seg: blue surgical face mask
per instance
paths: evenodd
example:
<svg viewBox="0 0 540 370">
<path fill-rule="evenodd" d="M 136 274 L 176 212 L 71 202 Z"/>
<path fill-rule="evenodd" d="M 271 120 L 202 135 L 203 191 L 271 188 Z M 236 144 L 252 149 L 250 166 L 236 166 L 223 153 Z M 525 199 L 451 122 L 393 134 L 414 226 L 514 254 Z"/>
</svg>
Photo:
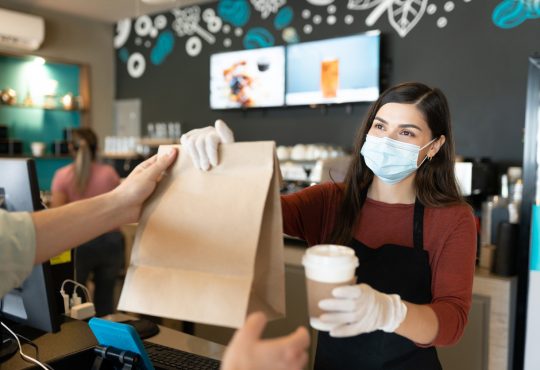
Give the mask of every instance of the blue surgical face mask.
<svg viewBox="0 0 540 370">
<path fill-rule="evenodd" d="M 434 141 L 434 139 L 422 147 L 409 143 L 405 143 L 386 137 L 378 137 L 367 134 L 366 140 L 361 150 L 361 154 L 363 155 L 366 165 L 372 170 L 374 174 L 384 182 L 390 184 L 395 184 L 401 181 L 416 171 L 419 166 L 417 164 L 419 152 Z M 421 165 L 427 157 L 427 155 L 420 164 Z"/>
</svg>

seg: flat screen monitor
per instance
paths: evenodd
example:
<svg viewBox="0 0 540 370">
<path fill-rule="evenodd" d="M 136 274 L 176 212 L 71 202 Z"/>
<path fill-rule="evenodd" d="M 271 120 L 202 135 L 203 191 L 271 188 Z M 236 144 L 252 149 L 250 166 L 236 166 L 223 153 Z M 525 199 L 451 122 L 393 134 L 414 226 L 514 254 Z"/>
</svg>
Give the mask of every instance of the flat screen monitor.
<svg viewBox="0 0 540 370">
<path fill-rule="evenodd" d="M 60 330 L 60 317 L 55 298 L 50 264 L 48 262 L 34 267 L 30 275 L 21 285 L 2 297 L 0 303 L 0 316 L 9 320 L 31 328 L 49 332 L 54 332 Z M 42 209 L 39 193 L 39 189 L 34 160 L 29 159 L 22 159 L 0 158 L 0 207 L 10 212 L 33 211 Z"/>
<path fill-rule="evenodd" d="M 210 58 L 210 108 L 215 109 L 223 109 L 246 108 L 284 106 L 285 76 L 285 47 L 279 46 L 264 48 L 213 54 Z"/>
<path fill-rule="evenodd" d="M 379 78 L 380 74 L 380 31 L 371 31 L 362 34 L 301 43 L 288 46 L 286 53 L 287 72 L 286 95 L 286 105 L 309 105 L 360 102 L 368 102 L 376 100 L 379 96 L 380 88 Z"/>
</svg>

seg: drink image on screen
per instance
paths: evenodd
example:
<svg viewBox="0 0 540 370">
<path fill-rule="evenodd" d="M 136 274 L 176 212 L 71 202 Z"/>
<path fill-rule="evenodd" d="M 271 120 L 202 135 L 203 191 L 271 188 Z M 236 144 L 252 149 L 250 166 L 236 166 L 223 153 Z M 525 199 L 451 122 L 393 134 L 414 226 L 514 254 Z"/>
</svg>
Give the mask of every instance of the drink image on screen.
<svg viewBox="0 0 540 370">
<path fill-rule="evenodd" d="M 326 59 L 321 61 L 321 89 L 322 93 L 325 98 L 332 98 L 337 96 L 337 92 L 339 83 L 339 59 L 334 58 L 332 59 Z"/>
<path fill-rule="evenodd" d="M 380 31 L 370 31 L 361 34 L 290 44 L 286 47 L 286 105 L 295 105 L 339 104 L 346 103 L 375 101 L 379 95 L 380 57 Z"/>
<path fill-rule="evenodd" d="M 314 320 L 322 314 L 322 310 L 317 306 L 320 300 L 332 297 L 332 290 L 337 287 L 347 285 L 354 284 L 356 278 L 355 271 L 359 264 L 358 260 L 353 249 L 348 247 L 336 245 L 317 245 L 307 249 L 303 257 L 302 262 L 305 269 L 310 323 L 313 328 L 320 330 L 329 330 L 332 328 Z"/>
<path fill-rule="evenodd" d="M 258 71 L 263 72 L 267 71 L 270 67 L 270 60 L 266 57 L 262 57 L 257 60 L 257 65 Z"/>
</svg>

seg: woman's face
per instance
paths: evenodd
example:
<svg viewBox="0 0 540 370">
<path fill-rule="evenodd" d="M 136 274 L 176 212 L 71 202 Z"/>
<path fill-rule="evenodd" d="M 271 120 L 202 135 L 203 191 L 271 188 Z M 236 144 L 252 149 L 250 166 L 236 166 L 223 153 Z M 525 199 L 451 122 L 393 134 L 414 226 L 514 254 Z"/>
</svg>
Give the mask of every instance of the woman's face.
<svg viewBox="0 0 540 370">
<path fill-rule="evenodd" d="M 428 143 L 433 140 L 433 135 L 428 125 L 422 112 L 413 104 L 395 103 L 386 103 L 377 112 L 370 129 L 368 135 L 380 137 L 387 137 L 402 142 L 417 145 L 421 148 L 427 146 L 419 152 L 419 162 L 424 159 L 431 147 Z"/>
</svg>

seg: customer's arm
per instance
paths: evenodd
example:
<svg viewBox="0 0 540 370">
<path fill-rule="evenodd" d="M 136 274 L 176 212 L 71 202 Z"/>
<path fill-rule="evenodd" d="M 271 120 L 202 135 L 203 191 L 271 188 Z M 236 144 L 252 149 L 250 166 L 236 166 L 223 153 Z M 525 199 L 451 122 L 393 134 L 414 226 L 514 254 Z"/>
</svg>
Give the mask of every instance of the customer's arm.
<svg viewBox="0 0 540 370">
<path fill-rule="evenodd" d="M 58 192 L 53 190 L 52 193 L 50 208 L 55 208 L 64 205 L 68 203 L 68 198 L 66 194 L 62 192 Z"/>
<path fill-rule="evenodd" d="M 260 337 L 266 324 L 266 319 L 263 313 L 254 313 L 248 317 L 244 326 L 237 331 L 229 344 L 222 361 L 221 370 L 299 370 L 303 369 L 308 359 L 307 349 L 309 346 L 309 335 L 306 329 L 302 327 L 287 336 L 271 339 L 262 340 Z"/>
<path fill-rule="evenodd" d="M 72 203 L 61 207 L 33 213 L 32 217 L 36 235 L 36 244 L 35 263 L 41 263 L 64 251 L 123 224 L 137 221 L 139 217 L 144 202 L 154 190 L 163 173 L 173 162 L 176 156 L 176 149 L 169 154 L 159 158 L 155 156 L 137 166 L 129 176 L 117 188 L 110 192 L 93 198 Z"/>
</svg>

